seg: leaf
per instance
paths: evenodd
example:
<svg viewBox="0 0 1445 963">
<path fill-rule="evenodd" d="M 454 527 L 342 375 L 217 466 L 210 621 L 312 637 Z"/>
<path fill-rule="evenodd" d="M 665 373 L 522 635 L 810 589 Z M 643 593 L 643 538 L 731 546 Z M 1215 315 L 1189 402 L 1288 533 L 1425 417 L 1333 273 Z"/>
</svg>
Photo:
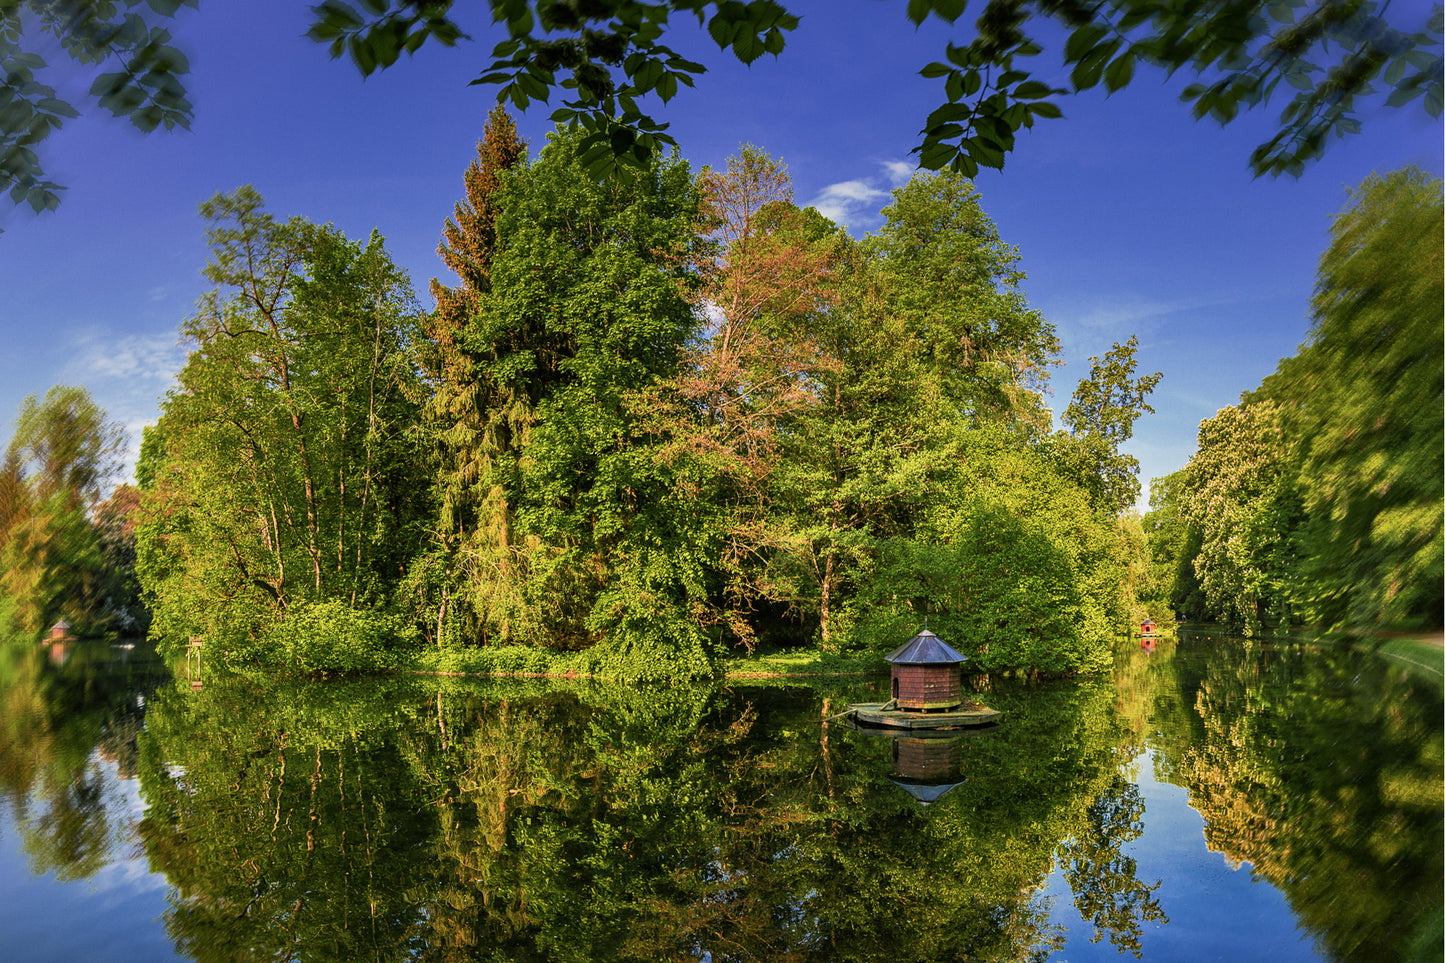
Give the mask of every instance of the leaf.
<svg viewBox="0 0 1445 963">
<path fill-rule="evenodd" d="M 925 121 L 925 129 L 930 129 L 945 123 L 967 120 L 973 113 L 972 108 L 963 104 L 945 104 L 934 110 Z"/>
<path fill-rule="evenodd" d="M 1281 2 L 1277 2 L 1268 4 L 1267 9 L 1269 16 L 1277 22 L 1283 24 L 1293 24 L 1295 21 L 1295 12 L 1291 3 Z"/>
<path fill-rule="evenodd" d="M 932 79 L 944 76 L 953 72 L 952 68 L 945 64 L 940 62 L 931 62 L 919 71 L 920 76 L 928 79 Z"/>
<path fill-rule="evenodd" d="M 1418 97 L 1424 92 L 1421 86 L 1396 88 L 1386 100 L 1386 107 L 1396 108 L 1403 106 Z"/>
<path fill-rule="evenodd" d="M 79 112 L 70 103 L 51 97 L 46 97 L 38 101 L 36 105 L 37 109 L 59 116 L 74 118 L 79 116 Z"/>
<path fill-rule="evenodd" d="M 720 49 L 724 50 L 731 46 L 737 34 L 741 29 L 741 25 L 733 23 L 727 20 L 720 13 L 713 16 L 707 27 L 709 34 Z"/>
<path fill-rule="evenodd" d="M 955 102 L 961 99 L 963 95 L 963 76 L 957 71 L 950 71 L 945 82 L 945 94 L 950 102 Z"/>
<path fill-rule="evenodd" d="M 967 0 L 934 0 L 933 5 L 934 12 L 941 18 L 950 23 L 954 22 L 966 11 Z"/>
<path fill-rule="evenodd" d="M 1027 105 L 1029 113 L 1034 116 L 1052 119 L 1057 119 L 1062 117 L 1063 113 L 1061 109 L 1056 103 L 1048 101 L 1040 101 L 1031 103 Z"/>
<path fill-rule="evenodd" d="M 1134 71 L 1134 54 L 1130 50 L 1112 61 L 1108 66 L 1104 75 L 1104 81 L 1107 92 L 1111 94 L 1127 86 L 1132 79 Z"/>
<path fill-rule="evenodd" d="M 1091 23 L 1078 28 L 1070 35 L 1065 45 L 1065 63 L 1078 63 L 1108 34 L 1105 28 Z"/>
<path fill-rule="evenodd" d="M 940 141 L 926 141 L 920 151 L 919 166 L 928 170 L 938 170 L 949 164 L 958 153 L 958 146 Z"/>
<path fill-rule="evenodd" d="M 636 132 L 629 127 L 619 125 L 612 128 L 608 136 L 611 148 L 614 154 L 620 155 L 628 151 L 632 146 L 636 138 Z"/>
<path fill-rule="evenodd" d="M 946 57 L 952 63 L 964 68 L 976 66 L 975 59 L 971 52 L 968 48 L 956 46 L 950 42 L 946 48 Z"/>
</svg>

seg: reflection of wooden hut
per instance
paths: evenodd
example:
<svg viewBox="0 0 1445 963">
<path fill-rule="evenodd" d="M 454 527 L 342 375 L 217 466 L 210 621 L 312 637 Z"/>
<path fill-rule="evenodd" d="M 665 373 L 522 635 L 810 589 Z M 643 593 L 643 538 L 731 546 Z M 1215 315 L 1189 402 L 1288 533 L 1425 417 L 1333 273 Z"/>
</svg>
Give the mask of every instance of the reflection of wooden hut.
<svg viewBox="0 0 1445 963">
<path fill-rule="evenodd" d="M 939 738 L 908 736 L 894 739 L 892 744 L 891 781 L 926 806 L 940 798 L 963 781 L 962 772 L 963 737 Z"/>
<path fill-rule="evenodd" d="M 891 695 L 902 711 L 935 711 L 955 708 L 962 703 L 961 666 L 968 659 L 925 628 L 885 658 L 891 665 Z"/>
</svg>

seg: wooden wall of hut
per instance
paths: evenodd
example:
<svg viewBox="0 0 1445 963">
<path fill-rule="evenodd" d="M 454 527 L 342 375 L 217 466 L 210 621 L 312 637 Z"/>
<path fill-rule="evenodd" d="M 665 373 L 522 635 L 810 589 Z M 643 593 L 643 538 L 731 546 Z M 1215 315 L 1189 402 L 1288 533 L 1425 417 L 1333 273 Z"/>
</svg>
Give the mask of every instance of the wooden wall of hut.
<svg viewBox="0 0 1445 963">
<path fill-rule="evenodd" d="M 917 710 L 954 708 L 962 702 L 960 670 L 958 664 L 893 664 L 892 669 L 892 696 L 897 699 L 900 708 Z"/>
</svg>

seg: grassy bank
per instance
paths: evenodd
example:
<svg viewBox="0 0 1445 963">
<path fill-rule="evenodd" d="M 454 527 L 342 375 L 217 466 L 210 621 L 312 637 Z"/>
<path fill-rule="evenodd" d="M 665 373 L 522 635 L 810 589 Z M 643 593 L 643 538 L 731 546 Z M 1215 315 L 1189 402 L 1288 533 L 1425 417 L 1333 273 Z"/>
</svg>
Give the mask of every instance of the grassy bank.
<svg viewBox="0 0 1445 963">
<path fill-rule="evenodd" d="M 1374 650 L 1379 656 L 1432 683 L 1438 688 L 1445 688 L 1445 648 L 1439 634 L 1429 636 L 1403 636 L 1380 639 L 1375 644 Z"/>
</svg>

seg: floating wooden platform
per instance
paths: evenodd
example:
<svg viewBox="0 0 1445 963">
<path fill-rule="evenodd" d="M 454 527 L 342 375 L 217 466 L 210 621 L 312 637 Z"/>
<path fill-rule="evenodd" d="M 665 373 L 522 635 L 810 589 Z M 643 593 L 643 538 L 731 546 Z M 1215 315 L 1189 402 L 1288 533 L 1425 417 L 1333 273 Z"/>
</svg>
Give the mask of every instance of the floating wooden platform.
<svg viewBox="0 0 1445 963">
<path fill-rule="evenodd" d="M 958 729 L 993 724 L 1001 720 L 1002 713 L 984 706 L 975 706 L 946 711 L 934 712 L 904 711 L 885 707 L 891 703 L 873 703 L 850 706 L 854 718 L 859 724 L 910 730 Z"/>
</svg>

